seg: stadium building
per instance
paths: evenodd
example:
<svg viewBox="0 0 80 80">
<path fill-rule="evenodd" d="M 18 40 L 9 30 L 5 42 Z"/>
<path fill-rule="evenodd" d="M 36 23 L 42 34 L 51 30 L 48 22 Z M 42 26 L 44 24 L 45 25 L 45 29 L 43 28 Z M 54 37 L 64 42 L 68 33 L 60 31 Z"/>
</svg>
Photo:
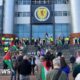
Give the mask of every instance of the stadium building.
<svg viewBox="0 0 80 80">
<path fill-rule="evenodd" d="M 46 32 L 49 36 L 53 36 L 55 38 L 60 36 L 64 37 L 68 36 L 72 33 L 79 33 L 80 31 L 79 27 L 80 25 L 79 18 L 80 20 L 80 9 L 79 11 L 80 0 L 0 0 L 0 33 L 3 34 L 14 34 L 16 35 L 20 38 L 32 38 L 30 37 L 37 38 L 45 38 L 45 36 Z"/>
</svg>

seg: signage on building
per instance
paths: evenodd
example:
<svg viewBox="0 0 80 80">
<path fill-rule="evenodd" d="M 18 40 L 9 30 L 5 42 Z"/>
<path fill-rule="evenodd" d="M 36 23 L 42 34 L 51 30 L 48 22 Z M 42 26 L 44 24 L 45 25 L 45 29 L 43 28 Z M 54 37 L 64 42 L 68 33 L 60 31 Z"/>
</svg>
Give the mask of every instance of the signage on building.
<svg viewBox="0 0 80 80">
<path fill-rule="evenodd" d="M 52 23 L 51 9 L 51 6 L 49 5 L 32 5 L 32 17 L 31 15 L 32 20 L 31 18 L 32 22 L 31 20 L 32 24 L 38 24 L 41 23 L 39 24 L 43 23 L 41 24 L 48 23 Z"/>
<path fill-rule="evenodd" d="M 48 20 L 50 16 L 50 12 L 48 8 L 43 6 L 36 8 L 34 14 L 35 18 L 39 21 L 44 21 Z"/>
</svg>

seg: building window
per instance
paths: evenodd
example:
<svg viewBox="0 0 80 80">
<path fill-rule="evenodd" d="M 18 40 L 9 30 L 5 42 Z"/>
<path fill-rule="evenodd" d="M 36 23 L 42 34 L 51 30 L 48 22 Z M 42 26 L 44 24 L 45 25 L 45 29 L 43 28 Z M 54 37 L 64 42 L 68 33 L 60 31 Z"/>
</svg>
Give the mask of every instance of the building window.
<svg viewBox="0 0 80 80">
<path fill-rule="evenodd" d="M 62 11 L 55 11 L 55 14 L 53 15 L 58 16 L 62 16 Z"/>
<path fill-rule="evenodd" d="M 53 0 L 32 0 L 32 4 L 50 4 L 52 1 Z"/>
<path fill-rule="evenodd" d="M 63 16 L 70 16 L 70 11 L 63 11 Z"/>
<path fill-rule="evenodd" d="M 30 34 L 30 25 L 26 24 L 16 24 L 14 30 L 14 32 L 18 37 L 23 38 L 29 38 Z"/>
<path fill-rule="evenodd" d="M 63 11 L 63 16 L 68 16 L 68 15 L 67 11 Z"/>
<path fill-rule="evenodd" d="M 70 30 L 70 24 L 55 24 L 55 36 L 56 38 L 61 37 L 65 37 L 69 36 L 71 31 L 70 32 L 71 28 Z"/>
<path fill-rule="evenodd" d="M 70 16 L 69 12 L 70 13 L 71 12 L 67 11 L 55 11 L 54 15 L 57 16 Z"/>
<path fill-rule="evenodd" d="M 22 4 L 22 0 L 16 0 L 16 4 L 21 5 Z"/>
<path fill-rule="evenodd" d="M 54 0 L 54 3 L 57 4 L 68 4 L 69 2 L 69 0 Z"/>
<path fill-rule="evenodd" d="M 17 17 L 30 17 L 30 12 L 16 12 L 15 15 Z"/>
<path fill-rule="evenodd" d="M 31 0 L 16 0 L 16 4 L 18 5 L 22 5 L 31 4 Z"/>
</svg>

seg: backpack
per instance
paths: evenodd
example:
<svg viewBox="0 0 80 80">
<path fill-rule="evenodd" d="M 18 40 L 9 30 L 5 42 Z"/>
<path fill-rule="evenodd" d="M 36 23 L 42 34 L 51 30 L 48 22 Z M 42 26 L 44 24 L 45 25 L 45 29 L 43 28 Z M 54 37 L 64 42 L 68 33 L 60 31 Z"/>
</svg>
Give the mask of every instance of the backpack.
<svg viewBox="0 0 80 80">
<path fill-rule="evenodd" d="M 58 80 L 62 72 L 62 70 L 58 70 L 57 75 L 56 73 L 55 80 Z M 53 80 L 54 80 L 54 78 L 52 79 Z"/>
</svg>

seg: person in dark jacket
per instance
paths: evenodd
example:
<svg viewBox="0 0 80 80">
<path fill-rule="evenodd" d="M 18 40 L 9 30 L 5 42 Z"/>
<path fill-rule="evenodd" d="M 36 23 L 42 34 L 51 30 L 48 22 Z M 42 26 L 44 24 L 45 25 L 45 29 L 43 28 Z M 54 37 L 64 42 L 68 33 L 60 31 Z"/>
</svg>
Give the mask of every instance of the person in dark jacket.
<svg viewBox="0 0 80 80">
<path fill-rule="evenodd" d="M 73 55 L 71 55 L 70 58 L 71 70 L 72 72 L 75 65 L 76 57 Z"/>
<path fill-rule="evenodd" d="M 25 55 L 23 58 L 23 59 L 22 63 L 18 66 L 18 72 L 20 75 L 20 80 L 30 80 L 29 77 L 29 76 L 31 73 L 31 63 L 29 61 L 27 56 Z"/>
<path fill-rule="evenodd" d="M 76 76 L 80 73 L 80 57 L 79 55 L 76 59 L 75 64 L 73 68 L 73 76 L 75 80 Z"/>
<path fill-rule="evenodd" d="M 73 67 L 73 74 L 74 80 L 80 72 L 80 51 L 79 49 L 76 53 L 76 58 L 75 65 Z"/>
<path fill-rule="evenodd" d="M 19 66 L 23 60 L 23 58 L 22 51 L 20 51 L 18 56 L 17 59 L 17 66 Z M 18 74 L 18 80 L 19 80 L 19 72 Z"/>
<path fill-rule="evenodd" d="M 23 58 L 22 51 L 20 51 L 19 53 L 19 57 L 18 55 L 17 60 L 18 64 L 20 64 L 22 62 Z"/>
<path fill-rule="evenodd" d="M 76 76 L 80 73 L 80 64 L 76 64 L 76 65 L 73 71 L 73 77 L 75 80 Z"/>
<path fill-rule="evenodd" d="M 71 55 L 70 59 L 70 63 L 74 64 L 76 59 L 74 55 Z"/>
</svg>

